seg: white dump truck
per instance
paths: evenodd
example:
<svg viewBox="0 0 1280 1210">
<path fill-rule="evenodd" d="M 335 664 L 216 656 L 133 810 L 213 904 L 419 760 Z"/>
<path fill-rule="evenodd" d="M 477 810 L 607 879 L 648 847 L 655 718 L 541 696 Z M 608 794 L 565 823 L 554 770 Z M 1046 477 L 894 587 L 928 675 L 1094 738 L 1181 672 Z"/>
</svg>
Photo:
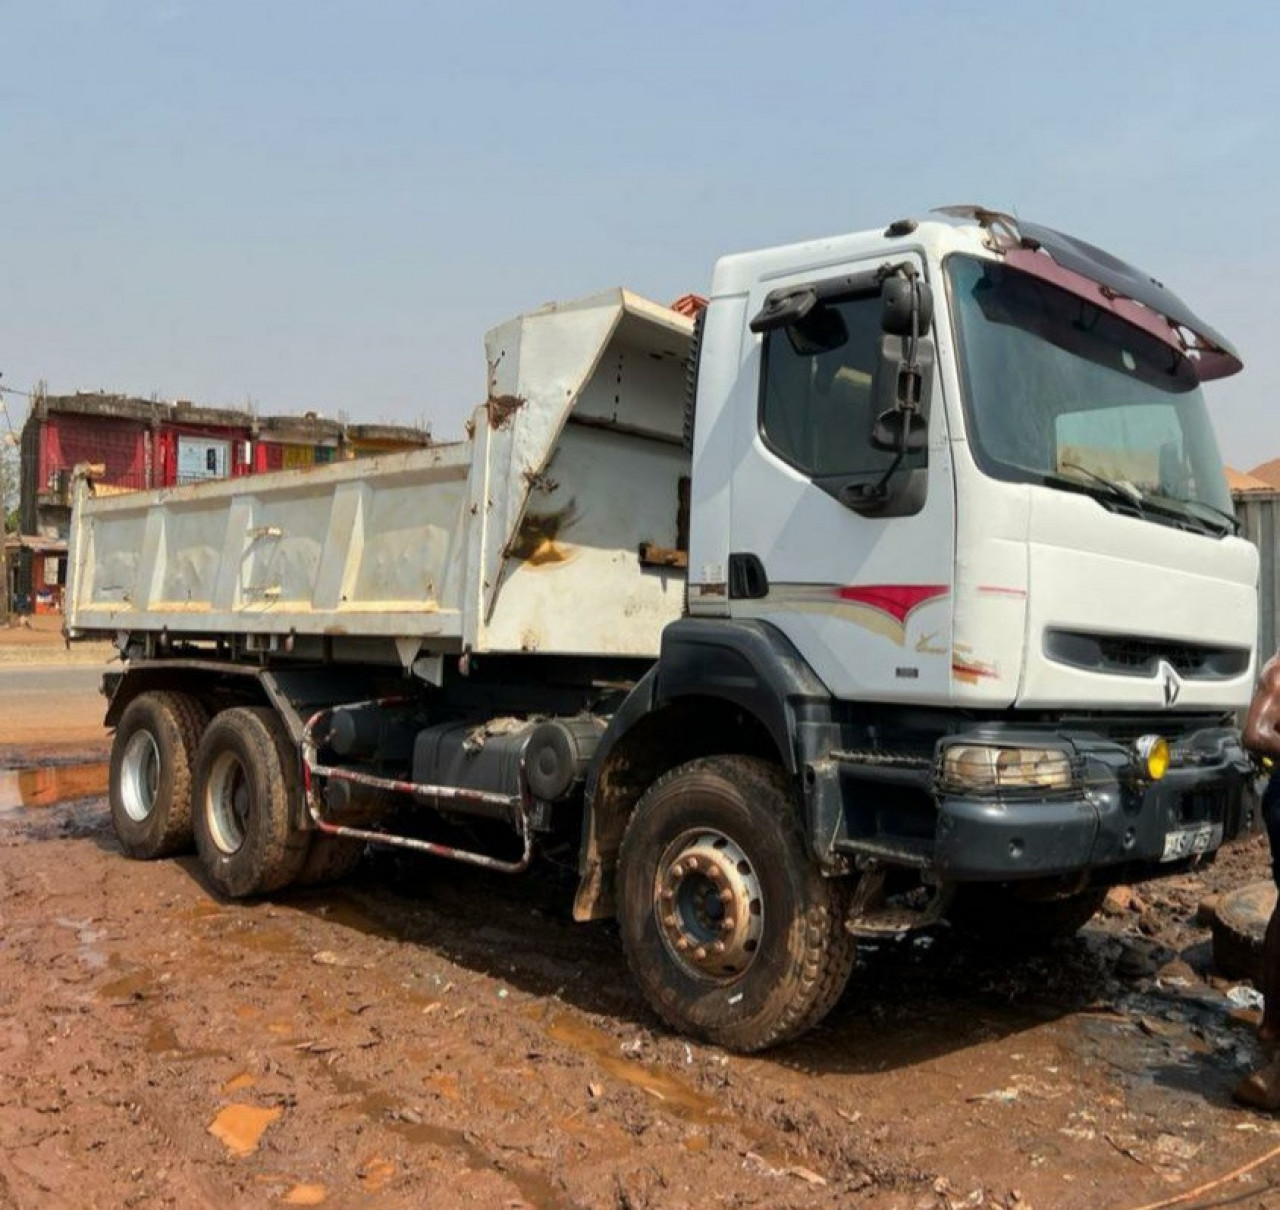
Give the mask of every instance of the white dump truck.
<svg viewBox="0 0 1280 1210">
<path fill-rule="evenodd" d="M 697 322 L 620 289 L 523 315 L 487 335 L 488 391 L 462 442 L 368 460 L 150 492 L 96 496 L 87 477 L 76 488 L 66 626 L 71 638 L 112 636 L 124 663 L 107 678 L 111 816 L 126 854 L 148 860 L 195 845 L 210 885 L 225 896 L 258 896 L 342 875 L 372 842 L 518 874 L 546 852 L 569 849 L 579 866 L 576 919 L 617 918 L 629 965 L 648 1003 L 672 1027 L 741 1050 L 762 1049 L 814 1026 L 841 996 L 859 940 L 948 922 L 975 935 L 1022 943 L 1074 932 L 1112 884 L 1184 870 L 1254 823 L 1253 774 L 1232 722 L 1254 682 L 1257 554 L 1237 530 L 1200 384 L 1241 368 L 1235 350 L 1157 281 L 1078 239 L 978 207 L 956 207 L 938 218 L 722 259 Z"/>
</svg>

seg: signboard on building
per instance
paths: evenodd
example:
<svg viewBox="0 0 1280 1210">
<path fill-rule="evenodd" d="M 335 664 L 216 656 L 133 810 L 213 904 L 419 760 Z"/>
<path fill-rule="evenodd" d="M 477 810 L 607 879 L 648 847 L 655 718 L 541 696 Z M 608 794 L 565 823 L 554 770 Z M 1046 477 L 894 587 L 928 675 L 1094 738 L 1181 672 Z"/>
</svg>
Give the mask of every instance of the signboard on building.
<svg viewBox="0 0 1280 1210">
<path fill-rule="evenodd" d="M 230 441 L 197 436 L 179 435 L 177 443 L 177 477 L 180 484 L 229 477 Z"/>
</svg>

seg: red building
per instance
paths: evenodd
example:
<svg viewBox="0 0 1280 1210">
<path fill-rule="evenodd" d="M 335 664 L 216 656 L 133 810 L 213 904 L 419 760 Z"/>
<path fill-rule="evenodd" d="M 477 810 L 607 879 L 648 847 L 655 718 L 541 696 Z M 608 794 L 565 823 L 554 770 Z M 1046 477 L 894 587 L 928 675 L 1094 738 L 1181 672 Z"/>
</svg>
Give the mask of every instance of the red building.
<svg viewBox="0 0 1280 1210">
<path fill-rule="evenodd" d="M 100 491 L 163 488 L 266 471 L 306 467 L 360 455 L 426 446 L 431 440 L 426 431 L 398 426 L 344 425 L 314 415 L 257 417 L 246 411 L 201 407 L 182 401 L 172 404 L 94 393 L 38 397 L 34 399 L 21 436 L 19 534 L 16 540 L 12 603 L 17 612 L 61 612 L 72 499 L 72 475 L 77 464 L 93 464 L 103 469 L 94 477 Z"/>
<path fill-rule="evenodd" d="M 198 407 L 185 402 L 178 402 L 166 410 L 154 431 L 155 474 L 150 486 L 168 487 L 211 479 L 234 478 L 252 471 L 251 444 L 255 420 L 246 412 Z"/>
</svg>

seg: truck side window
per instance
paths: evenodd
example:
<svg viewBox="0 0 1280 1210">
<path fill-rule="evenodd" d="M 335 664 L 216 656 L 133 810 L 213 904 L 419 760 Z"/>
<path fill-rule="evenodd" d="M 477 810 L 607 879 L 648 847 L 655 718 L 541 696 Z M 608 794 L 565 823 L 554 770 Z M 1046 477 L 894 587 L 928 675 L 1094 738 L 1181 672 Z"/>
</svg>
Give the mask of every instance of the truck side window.
<svg viewBox="0 0 1280 1210">
<path fill-rule="evenodd" d="M 798 353 L 784 328 L 766 333 L 763 354 L 762 385 L 759 424 L 765 442 L 779 457 L 812 477 L 839 476 L 855 481 L 877 482 L 895 456 L 875 449 L 870 442 L 875 403 L 873 385 L 880 338 L 881 302 L 877 295 L 833 304 L 843 317 L 848 331 L 848 342 L 833 350 L 816 354 Z M 923 451 L 903 459 L 902 469 L 924 468 L 928 456 Z"/>
</svg>

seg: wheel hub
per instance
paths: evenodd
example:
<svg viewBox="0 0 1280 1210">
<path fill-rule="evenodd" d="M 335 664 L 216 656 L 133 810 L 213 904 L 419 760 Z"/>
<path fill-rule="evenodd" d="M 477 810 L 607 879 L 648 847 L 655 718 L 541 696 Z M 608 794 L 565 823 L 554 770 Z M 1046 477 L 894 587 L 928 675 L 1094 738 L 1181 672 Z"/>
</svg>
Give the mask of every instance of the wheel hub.
<svg viewBox="0 0 1280 1210">
<path fill-rule="evenodd" d="M 130 819 L 138 823 L 145 821 L 155 809 L 160 769 L 160 757 L 157 743 L 150 731 L 141 728 L 130 737 L 125 747 L 120 766 L 120 791 L 123 808 Z"/>
<path fill-rule="evenodd" d="M 755 870 L 743 850 L 729 837 L 715 830 L 700 829 L 678 837 L 664 853 L 658 865 L 655 882 L 655 912 L 663 940 L 676 961 L 697 976 L 729 981 L 743 974 L 757 956 L 764 920 L 762 891 Z"/>
<path fill-rule="evenodd" d="M 250 809 L 250 793 L 245 771 L 235 753 L 224 751 L 217 756 L 210 770 L 206 794 L 207 800 L 205 805 L 211 837 L 219 850 L 228 856 L 236 853 L 244 844 L 248 830 Z"/>
</svg>

